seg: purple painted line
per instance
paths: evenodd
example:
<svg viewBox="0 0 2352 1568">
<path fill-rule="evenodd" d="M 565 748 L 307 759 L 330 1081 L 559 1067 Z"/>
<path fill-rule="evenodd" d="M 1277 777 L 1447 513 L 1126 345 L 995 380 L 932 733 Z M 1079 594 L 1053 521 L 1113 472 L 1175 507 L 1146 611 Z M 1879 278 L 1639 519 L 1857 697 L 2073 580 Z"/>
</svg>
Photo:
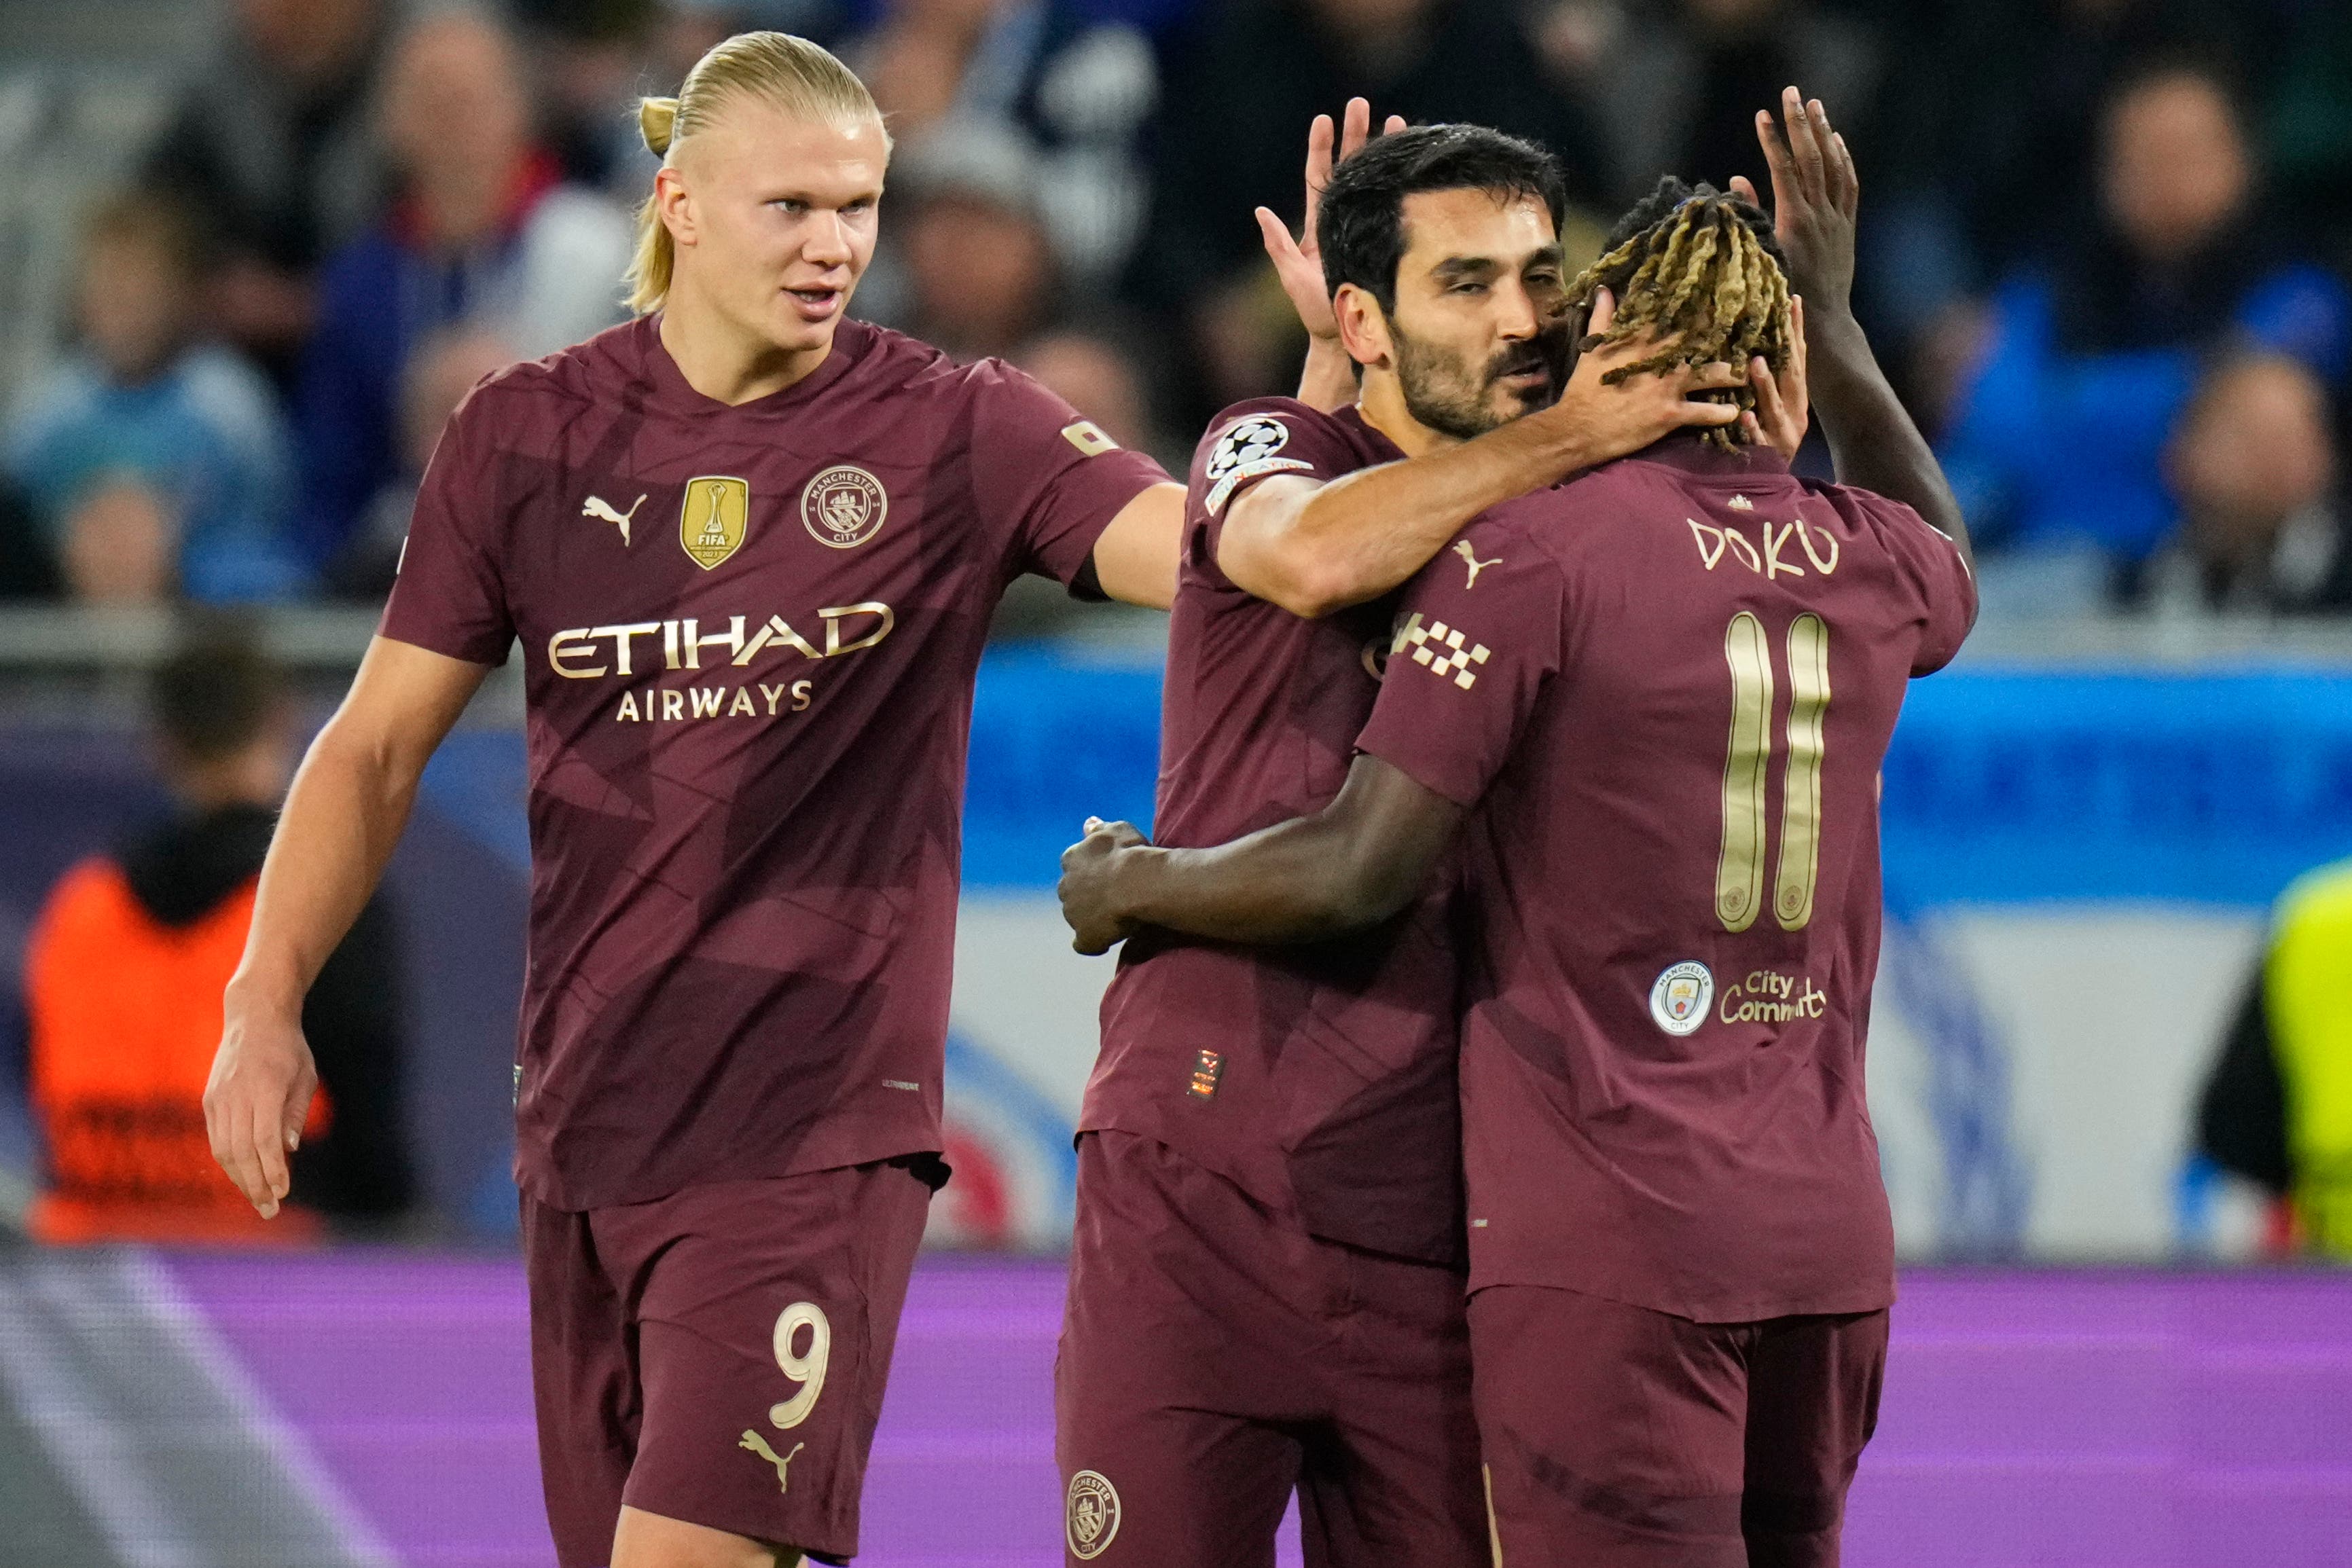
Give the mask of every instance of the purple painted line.
<svg viewBox="0 0 2352 1568">
<path fill-rule="evenodd" d="M 1885 1414 L 1852 1499 L 1845 1560 L 1853 1568 L 2201 1568 L 2241 1563 L 2294 1568 L 2352 1563 L 2352 1274 L 1956 1271 L 1911 1272 L 1896 1316 Z M 289 1258 L 179 1256 L 171 1266 L 267 1395 L 405 1561 L 418 1568 L 545 1568 L 552 1562 L 540 1505 L 529 1388 L 526 1301 L 513 1260 L 360 1251 Z M 925 1260 L 911 1292 L 868 1480 L 864 1568 L 1056 1568 L 1060 1493 L 1052 1454 L 1052 1364 L 1064 1281 L 1058 1262 L 945 1258 Z"/>
</svg>

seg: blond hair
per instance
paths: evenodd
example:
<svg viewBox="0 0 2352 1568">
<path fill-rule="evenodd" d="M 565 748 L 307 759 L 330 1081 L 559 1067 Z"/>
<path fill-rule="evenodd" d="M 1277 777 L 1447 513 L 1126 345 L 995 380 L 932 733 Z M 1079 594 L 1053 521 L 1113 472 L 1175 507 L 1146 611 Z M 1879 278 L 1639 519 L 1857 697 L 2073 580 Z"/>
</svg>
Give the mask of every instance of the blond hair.
<svg viewBox="0 0 2352 1568">
<path fill-rule="evenodd" d="M 832 122 L 881 120 L 880 112 L 866 87 L 835 56 L 808 39 L 773 31 L 753 31 L 732 36 L 711 47 L 689 71 L 677 98 L 641 98 L 637 115 L 646 147 L 667 162 L 676 146 L 707 127 L 729 100 L 753 96 L 796 117 Z M 661 308 L 670 287 L 675 264 L 675 241 L 659 216 L 657 191 L 639 209 L 636 251 L 626 276 L 632 309 L 642 315 Z"/>
<path fill-rule="evenodd" d="M 1705 184 L 1694 188 L 1669 175 L 1619 226 L 1639 225 L 1615 248 L 1596 261 L 1569 286 L 1570 307 L 1587 306 L 1599 287 L 1610 287 L 1618 301 L 1614 321 L 1608 332 L 1587 337 L 1583 349 L 1644 337 L 1654 339 L 1654 351 L 1603 374 L 1605 384 L 1675 366 L 1722 361 L 1738 366 L 1759 355 L 1776 373 L 1787 365 L 1793 350 L 1794 330 L 1787 277 L 1769 218 L 1745 201 Z M 1741 439 L 1736 425 L 1706 429 L 1702 438 L 1729 450 Z M 1755 390 L 1743 382 L 1727 398 L 1745 411 L 1754 408 Z"/>
</svg>

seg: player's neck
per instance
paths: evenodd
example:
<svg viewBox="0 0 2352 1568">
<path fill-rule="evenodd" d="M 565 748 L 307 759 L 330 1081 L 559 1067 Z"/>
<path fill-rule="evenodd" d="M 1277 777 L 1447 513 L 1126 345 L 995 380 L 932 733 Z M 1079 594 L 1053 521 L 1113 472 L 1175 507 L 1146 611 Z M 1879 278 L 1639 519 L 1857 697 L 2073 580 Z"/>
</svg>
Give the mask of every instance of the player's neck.
<svg viewBox="0 0 2352 1568">
<path fill-rule="evenodd" d="M 716 310 L 699 307 L 690 297 L 681 300 L 675 292 L 659 318 L 658 330 L 661 342 L 685 381 L 697 393 L 733 407 L 775 394 L 803 380 L 822 365 L 832 348 L 832 335 L 814 349 L 784 350 L 765 340 L 746 335 Z"/>
<path fill-rule="evenodd" d="M 1391 372 L 1369 368 L 1363 375 L 1358 407 L 1363 421 L 1388 439 L 1408 457 L 1420 457 L 1461 443 L 1458 438 L 1425 426 L 1413 416 L 1406 403 L 1400 379 Z"/>
</svg>

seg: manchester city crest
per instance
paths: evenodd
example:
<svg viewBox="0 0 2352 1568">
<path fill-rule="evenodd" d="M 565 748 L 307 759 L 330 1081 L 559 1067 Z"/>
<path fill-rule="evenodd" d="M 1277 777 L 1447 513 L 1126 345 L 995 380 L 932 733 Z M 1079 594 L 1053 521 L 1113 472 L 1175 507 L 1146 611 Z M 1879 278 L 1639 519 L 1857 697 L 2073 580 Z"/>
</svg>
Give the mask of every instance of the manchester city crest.
<svg viewBox="0 0 2352 1568">
<path fill-rule="evenodd" d="M 1073 1473 L 1067 1489 L 1066 1531 L 1068 1547 L 1073 1555 L 1084 1562 L 1099 1556 L 1115 1538 L 1120 1520 L 1120 1502 L 1116 1490 L 1105 1477 L 1088 1469 Z"/>
<path fill-rule="evenodd" d="M 870 472 L 852 465 L 838 465 L 818 473 L 805 485 L 801 496 L 801 511 L 804 526 L 813 538 L 833 549 L 849 549 L 869 540 L 884 524 L 888 502 L 884 486 Z"/>
<path fill-rule="evenodd" d="M 1672 1036 L 1688 1036 L 1704 1024 L 1716 988 L 1708 967 L 1699 961 L 1684 961 L 1670 966 L 1658 976 L 1650 992 L 1650 1009 L 1656 1025 Z"/>
</svg>

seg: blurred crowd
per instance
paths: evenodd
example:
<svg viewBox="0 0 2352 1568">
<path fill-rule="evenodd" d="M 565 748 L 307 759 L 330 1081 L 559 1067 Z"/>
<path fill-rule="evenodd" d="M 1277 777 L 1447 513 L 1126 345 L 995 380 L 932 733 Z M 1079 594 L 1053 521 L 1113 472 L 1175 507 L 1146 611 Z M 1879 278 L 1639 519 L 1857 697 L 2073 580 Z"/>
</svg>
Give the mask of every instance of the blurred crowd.
<svg viewBox="0 0 2352 1568">
<path fill-rule="evenodd" d="M 1865 181 L 1859 310 L 1946 457 L 1983 543 L 1988 607 L 1996 612 L 2342 613 L 2352 610 L 2352 570 L 2337 455 L 2352 427 L 2352 8 L 2325 0 L 516 0 L 471 7 L 383 0 L 230 0 L 218 53 L 193 65 L 130 183 L 93 193 L 81 225 L 73 330 L 55 362 L 20 389 L 0 431 L 0 592 L 105 601 L 374 599 L 389 581 L 416 480 L 447 413 L 480 375 L 615 323 L 633 216 L 654 171 L 630 113 L 637 93 L 670 91 L 707 45 L 742 26 L 781 26 L 833 46 L 871 82 L 898 139 L 881 250 L 856 308 L 966 357 L 1001 355 L 1030 369 L 1118 439 L 1179 464 L 1215 408 L 1292 382 L 1304 340 L 1261 252 L 1255 205 L 1297 216 L 1307 123 L 1360 92 L 1384 115 L 1479 120 L 1543 141 L 1569 167 L 1570 247 L 1589 255 L 1610 218 L 1661 173 L 1764 179 L 1751 118 L 1792 80 L 1826 101 L 1853 146 Z"/>
</svg>

